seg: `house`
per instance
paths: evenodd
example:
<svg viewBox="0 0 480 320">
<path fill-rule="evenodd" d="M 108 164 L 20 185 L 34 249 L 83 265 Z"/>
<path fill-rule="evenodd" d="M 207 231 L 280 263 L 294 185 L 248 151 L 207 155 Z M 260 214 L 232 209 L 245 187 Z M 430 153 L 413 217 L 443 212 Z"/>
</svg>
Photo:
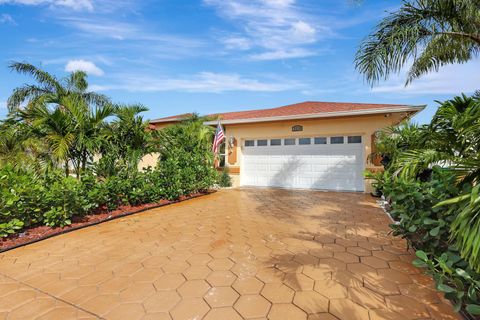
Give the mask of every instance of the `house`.
<svg viewBox="0 0 480 320">
<path fill-rule="evenodd" d="M 374 146 L 375 132 L 388 126 L 395 125 L 421 111 L 426 106 L 325 102 L 304 102 L 275 108 L 223 113 L 210 116 L 215 119 L 204 124 L 216 126 L 219 121 L 225 130 L 226 139 L 223 163 L 229 170 L 234 186 L 250 186 L 313 189 L 367 192 L 371 191 L 370 182 L 365 180 L 364 171 L 382 169 L 368 160 Z M 187 118 L 192 114 L 184 114 L 150 121 L 150 127 L 159 129 Z"/>
</svg>

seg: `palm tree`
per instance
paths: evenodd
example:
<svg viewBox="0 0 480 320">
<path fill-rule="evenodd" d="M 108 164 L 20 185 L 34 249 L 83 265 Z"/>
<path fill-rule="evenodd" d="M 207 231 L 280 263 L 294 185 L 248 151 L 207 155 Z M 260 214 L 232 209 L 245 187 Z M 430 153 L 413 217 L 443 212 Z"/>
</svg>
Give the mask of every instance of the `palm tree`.
<svg viewBox="0 0 480 320">
<path fill-rule="evenodd" d="M 113 113 L 116 118 L 105 127 L 105 138 L 100 148 L 101 158 L 96 167 L 98 176 L 109 176 L 118 173 L 119 169 L 122 167 L 136 170 L 142 157 L 147 154 L 153 152 L 153 146 L 154 142 L 152 133 L 148 128 L 148 124 L 139 113 L 147 111 L 149 109 L 141 105 L 115 105 L 113 108 Z"/>
<path fill-rule="evenodd" d="M 452 237 L 459 249 L 463 258 L 469 262 L 473 269 L 480 271 L 480 138 L 480 98 L 462 96 L 443 103 L 439 108 L 427 130 L 423 131 L 424 143 L 417 145 L 414 149 L 405 151 L 398 156 L 396 164 L 398 172 L 404 177 L 415 178 L 421 171 L 434 165 L 441 165 L 452 171 L 457 177 L 458 184 L 466 191 L 461 195 L 452 199 L 441 202 L 437 206 L 450 205 L 450 209 L 455 218 L 451 226 Z"/>
<path fill-rule="evenodd" d="M 33 76 L 38 83 L 34 85 L 25 85 L 19 88 L 15 89 L 8 101 L 10 116 L 17 119 L 19 123 L 29 124 L 30 128 L 29 133 L 39 141 L 45 142 L 48 146 L 52 158 L 62 163 L 67 177 L 70 172 L 70 164 L 72 165 L 78 178 L 85 170 L 88 162 L 92 160 L 94 154 L 99 151 L 102 141 L 107 118 L 113 115 L 114 109 L 107 98 L 103 95 L 87 91 L 88 85 L 85 73 L 80 71 L 74 72 L 64 79 L 59 80 L 54 76 L 32 65 L 24 63 L 11 63 L 10 69 Z M 22 105 L 26 102 L 26 107 Z"/>
<path fill-rule="evenodd" d="M 24 102 L 27 102 L 27 107 L 36 103 L 59 104 L 63 97 L 67 97 L 73 93 L 77 95 L 88 104 L 99 105 L 103 105 L 109 103 L 109 99 L 104 95 L 87 91 L 88 85 L 86 72 L 78 71 L 73 72 L 67 77 L 59 80 L 55 76 L 28 63 L 14 62 L 8 66 L 13 71 L 31 76 L 36 80 L 37 84 L 27 84 L 15 89 L 7 102 L 7 106 L 11 112 L 18 110 Z"/>
<path fill-rule="evenodd" d="M 480 55 L 480 0 L 409 0 L 403 2 L 402 6 L 398 11 L 391 13 L 378 24 L 375 29 L 361 44 L 355 58 L 356 67 L 369 83 L 373 85 L 382 79 L 387 79 L 390 74 L 400 72 L 403 67 L 413 62 L 407 76 L 406 84 L 431 71 L 437 71 L 442 66 L 454 63 L 464 63 Z"/>
</svg>

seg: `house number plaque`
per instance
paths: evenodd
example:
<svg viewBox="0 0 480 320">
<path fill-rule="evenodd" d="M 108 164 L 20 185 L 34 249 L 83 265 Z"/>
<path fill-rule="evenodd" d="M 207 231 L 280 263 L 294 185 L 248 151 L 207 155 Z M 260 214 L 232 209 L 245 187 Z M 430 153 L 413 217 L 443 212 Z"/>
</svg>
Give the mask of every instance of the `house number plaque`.
<svg viewBox="0 0 480 320">
<path fill-rule="evenodd" d="M 292 127 L 292 132 L 296 132 L 303 131 L 303 126 L 299 125 L 295 125 L 293 126 Z"/>
</svg>

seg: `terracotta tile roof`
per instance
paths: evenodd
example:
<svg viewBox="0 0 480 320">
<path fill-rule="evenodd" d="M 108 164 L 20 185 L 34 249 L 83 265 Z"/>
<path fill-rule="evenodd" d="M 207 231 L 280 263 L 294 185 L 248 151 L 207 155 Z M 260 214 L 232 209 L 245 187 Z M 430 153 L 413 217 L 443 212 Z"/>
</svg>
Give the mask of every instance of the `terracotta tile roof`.
<svg viewBox="0 0 480 320">
<path fill-rule="evenodd" d="M 394 109 L 404 107 L 413 107 L 411 106 L 396 104 L 381 104 L 359 103 L 327 102 L 304 102 L 300 103 L 274 108 L 243 111 L 222 113 L 209 115 L 209 117 L 216 118 L 223 120 L 234 120 L 249 119 L 264 118 L 281 117 L 322 114 L 342 112 L 354 112 L 369 111 L 377 109 Z M 150 123 L 161 122 L 165 122 L 171 120 L 180 120 L 184 115 L 175 116 L 153 120 Z"/>
</svg>

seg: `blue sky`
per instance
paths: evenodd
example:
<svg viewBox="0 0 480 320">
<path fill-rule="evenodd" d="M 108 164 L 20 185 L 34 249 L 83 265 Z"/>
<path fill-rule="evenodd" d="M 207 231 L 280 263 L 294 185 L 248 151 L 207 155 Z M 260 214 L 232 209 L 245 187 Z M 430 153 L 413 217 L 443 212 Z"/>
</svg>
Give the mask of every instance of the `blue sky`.
<svg viewBox="0 0 480 320">
<path fill-rule="evenodd" d="M 436 109 L 435 100 L 444 100 L 462 92 L 469 93 L 475 90 L 480 82 L 479 61 L 445 67 L 438 73 L 430 74 L 404 88 L 404 75 L 395 76 L 373 88 L 367 86 L 352 65 L 356 47 L 387 12 L 397 9 L 401 1 L 365 0 L 359 4 L 350 0 L 83 0 L 0 0 L 0 30 L 2 45 L 0 52 L 0 117 L 6 117 L 5 101 L 15 87 L 30 81 L 27 77 L 11 73 L 6 66 L 11 61 L 28 61 L 61 77 L 68 71 L 80 69 L 88 72 L 91 89 L 107 94 L 116 102 L 142 103 L 151 109 L 144 116 L 149 119 L 192 111 L 204 114 L 217 112 L 274 107 L 304 101 L 332 101 L 386 103 L 427 104 L 428 108 L 415 118 L 419 122 L 427 122 Z"/>
</svg>

